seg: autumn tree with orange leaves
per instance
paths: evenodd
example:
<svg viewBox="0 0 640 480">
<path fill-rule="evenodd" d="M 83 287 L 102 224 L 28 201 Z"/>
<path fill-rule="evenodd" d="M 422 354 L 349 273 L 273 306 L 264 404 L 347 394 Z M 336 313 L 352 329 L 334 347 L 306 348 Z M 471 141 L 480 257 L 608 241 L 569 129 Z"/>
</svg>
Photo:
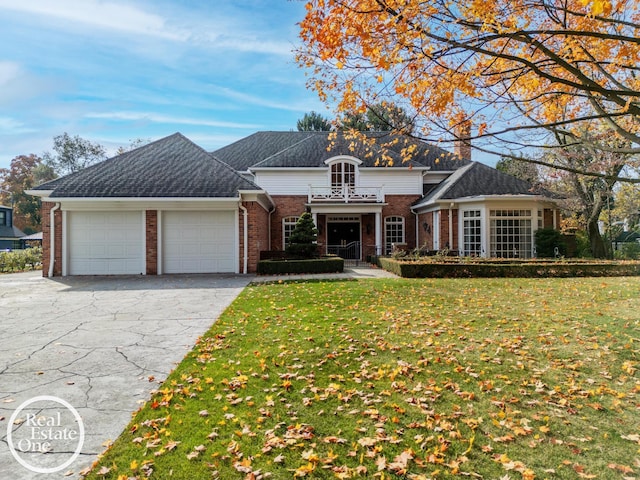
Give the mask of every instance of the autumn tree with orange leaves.
<svg viewBox="0 0 640 480">
<path fill-rule="evenodd" d="M 570 144 L 584 145 L 604 151 L 611 151 L 611 142 L 600 144 L 596 133 L 604 128 L 614 132 L 626 147 L 616 149 L 616 153 L 640 154 L 640 3 L 634 0 L 431 0 L 309 0 L 306 5 L 307 13 L 300 25 L 301 46 L 297 56 L 299 64 L 311 70 L 310 85 L 322 99 L 334 103 L 340 112 L 365 112 L 368 106 L 389 101 L 409 111 L 420 126 L 414 134 L 426 141 L 460 140 L 459 127 L 471 122 L 474 126 L 470 139 L 478 150 L 499 155 L 533 147 L 558 148 L 553 138 L 571 139 Z M 533 163 L 546 164 L 542 156 Z"/>
</svg>

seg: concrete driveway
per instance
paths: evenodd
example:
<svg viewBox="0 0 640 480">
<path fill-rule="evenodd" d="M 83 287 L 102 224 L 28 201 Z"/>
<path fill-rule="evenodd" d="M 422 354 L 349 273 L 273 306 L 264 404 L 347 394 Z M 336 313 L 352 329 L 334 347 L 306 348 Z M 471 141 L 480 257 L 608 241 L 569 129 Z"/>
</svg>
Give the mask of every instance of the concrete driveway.
<svg viewBox="0 0 640 480">
<path fill-rule="evenodd" d="M 78 478 L 80 471 L 90 465 L 110 440 L 115 440 L 129 421 L 132 414 L 193 346 L 196 339 L 210 327 L 219 315 L 254 277 L 235 275 L 209 275 L 146 277 L 82 277 L 45 280 L 40 272 L 0 275 L 0 479 L 23 479 Z M 85 438 L 79 454 L 67 467 L 56 473 L 36 473 L 19 463 L 9 447 L 6 429 L 15 412 L 14 422 L 24 422 L 12 431 L 12 444 L 19 457 L 35 468 L 52 469 L 65 463 L 79 443 L 77 433 L 68 437 L 64 453 L 24 453 L 26 449 L 44 446 L 40 439 L 48 439 L 54 451 L 64 443 L 61 437 L 64 427 L 70 431 L 78 424 L 71 410 L 48 399 L 17 408 L 37 396 L 52 396 L 67 402 L 78 412 L 85 430 Z M 25 442 L 16 447 L 18 437 Z M 43 436 L 47 426 L 50 436 Z M 36 408 L 38 415 L 28 413 Z"/>
</svg>

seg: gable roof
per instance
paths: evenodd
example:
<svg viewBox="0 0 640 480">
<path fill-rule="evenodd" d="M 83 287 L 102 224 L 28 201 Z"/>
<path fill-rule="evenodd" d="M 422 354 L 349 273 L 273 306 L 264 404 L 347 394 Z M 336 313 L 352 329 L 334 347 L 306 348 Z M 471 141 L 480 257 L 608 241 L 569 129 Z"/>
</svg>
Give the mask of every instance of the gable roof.
<svg viewBox="0 0 640 480">
<path fill-rule="evenodd" d="M 203 197 L 236 198 L 239 190 L 252 190 L 261 191 L 261 188 L 241 176 L 231 168 L 178 132 L 162 139 L 91 166 L 79 171 L 36 187 L 34 190 L 54 190 L 49 197 L 56 198 L 83 197 L 93 198 L 136 197 Z"/>
<path fill-rule="evenodd" d="M 337 132 L 335 140 L 329 138 L 330 132 L 301 132 L 293 131 L 285 132 L 263 131 L 254 134 L 213 152 L 215 156 L 239 171 L 262 168 L 282 168 L 325 167 L 325 160 L 340 155 L 356 156 L 363 162 L 362 167 L 388 166 L 384 159 L 385 155 L 393 161 L 392 167 L 428 168 L 432 171 L 452 171 L 468 163 L 455 155 L 440 148 L 412 138 L 391 134 L 387 132 L 363 132 L 368 138 L 377 140 L 370 146 L 344 136 L 343 132 Z M 403 161 L 402 149 L 410 146 L 415 147 L 415 154 L 411 160 Z"/>
<path fill-rule="evenodd" d="M 417 207 L 422 206 L 442 200 L 454 200 L 462 198 L 501 195 L 527 195 L 532 196 L 541 195 L 551 198 L 557 197 L 549 191 L 536 188 L 530 183 L 478 162 L 470 162 L 443 181 L 434 189 L 413 205 Z"/>
</svg>

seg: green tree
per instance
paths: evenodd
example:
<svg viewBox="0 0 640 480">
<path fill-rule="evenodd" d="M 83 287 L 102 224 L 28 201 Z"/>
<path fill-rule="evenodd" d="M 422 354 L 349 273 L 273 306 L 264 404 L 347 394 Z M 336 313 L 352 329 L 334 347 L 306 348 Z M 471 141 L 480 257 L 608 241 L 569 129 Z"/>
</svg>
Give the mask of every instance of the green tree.
<svg viewBox="0 0 640 480">
<path fill-rule="evenodd" d="M 106 159 L 106 152 L 103 146 L 97 143 L 84 139 L 77 135 L 72 137 L 66 132 L 53 138 L 53 147 L 54 153 L 46 152 L 43 156 L 45 163 L 53 168 L 59 175 L 64 175 L 78 171 L 90 165 Z"/>
<path fill-rule="evenodd" d="M 627 226 L 632 229 L 640 225 L 640 185 L 625 183 L 620 185 L 614 192 L 615 198 L 612 214 L 613 218 L 617 221 L 626 222 Z"/>
<path fill-rule="evenodd" d="M 320 114 L 314 111 L 309 112 L 311 113 L 305 113 L 303 117 L 297 121 L 297 131 L 330 131 L 332 127 L 331 122 Z"/>
<path fill-rule="evenodd" d="M 340 127 L 344 130 L 393 132 L 405 134 L 412 134 L 414 130 L 413 119 L 407 114 L 405 110 L 391 103 L 383 102 L 370 106 L 366 109 L 366 113 L 353 112 L 349 112 L 343 115 L 339 120 Z"/>
<path fill-rule="evenodd" d="M 286 252 L 293 256 L 304 258 L 313 258 L 317 253 L 317 239 L 318 231 L 314 224 L 312 216 L 309 212 L 305 212 L 300 217 L 289 238 L 289 242 L 286 248 Z"/>
<path fill-rule="evenodd" d="M 40 230 L 41 219 L 40 198 L 26 194 L 24 190 L 29 190 L 40 183 L 55 178 L 52 171 L 46 169 L 40 157 L 32 154 L 17 156 L 11 161 L 9 169 L 0 169 L 0 203 L 13 206 L 14 212 L 14 225 L 26 233 L 30 234 Z"/>
</svg>

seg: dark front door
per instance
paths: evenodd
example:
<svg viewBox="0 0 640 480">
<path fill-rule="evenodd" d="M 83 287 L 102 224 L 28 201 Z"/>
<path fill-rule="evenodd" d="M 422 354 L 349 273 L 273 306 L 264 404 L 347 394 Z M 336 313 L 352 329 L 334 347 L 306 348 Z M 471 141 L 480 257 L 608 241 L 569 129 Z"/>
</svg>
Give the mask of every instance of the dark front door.
<svg viewBox="0 0 640 480">
<path fill-rule="evenodd" d="M 357 222 L 330 222 L 328 225 L 328 236 L 327 240 L 329 253 L 336 254 L 345 259 L 360 259 L 360 224 Z"/>
</svg>

